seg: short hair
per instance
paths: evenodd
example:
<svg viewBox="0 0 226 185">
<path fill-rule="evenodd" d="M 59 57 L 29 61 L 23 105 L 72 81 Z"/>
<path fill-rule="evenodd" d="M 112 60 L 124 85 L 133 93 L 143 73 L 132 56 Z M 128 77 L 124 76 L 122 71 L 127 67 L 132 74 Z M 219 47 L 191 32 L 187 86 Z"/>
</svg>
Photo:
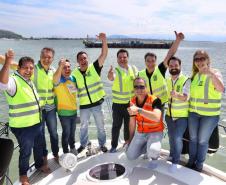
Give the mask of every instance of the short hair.
<svg viewBox="0 0 226 185">
<path fill-rule="evenodd" d="M 144 59 L 146 60 L 148 56 L 153 57 L 154 57 L 156 61 L 157 57 L 155 53 L 149 52 L 145 54 Z"/>
<path fill-rule="evenodd" d="M 143 81 L 145 85 L 145 87 L 147 87 L 147 83 L 145 79 L 139 76 L 135 77 L 135 78 L 133 82 L 133 85 L 135 85 L 135 82 L 138 80 L 143 80 Z"/>
<path fill-rule="evenodd" d="M 65 59 L 65 61 L 69 63 L 70 65 L 71 63 L 69 59 Z M 60 64 L 61 60 L 58 62 L 58 66 Z"/>
<path fill-rule="evenodd" d="M 167 61 L 167 64 L 168 66 L 171 60 L 175 60 L 178 61 L 179 65 L 181 65 L 181 59 L 177 58 L 179 57 L 173 56 Z"/>
<path fill-rule="evenodd" d="M 34 61 L 31 57 L 25 56 L 26 57 L 21 57 L 19 60 L 18 66 L 21 68 L 24 64 L 24 63 L 29 62 L 31 62 L 34 66 Z"/>
<path fill-rule="evenodd" d="M 117 54 L 117 58 L 119 54 L 122 53 L 126 53 L 128 58 L 129 56 L 129 52 L 125 49 L 122 49 L 118 50 Z"/>
<path fill-rule="evenodd" d="M 79 56 L 83 54 L 86 54 L 88 57 L 88 55 L 85 51 L 81 51 L 77 53 L 77 61 L 79 57 Z"/>
<path fill-rule="evenodd" d="M 41 55 L 44 55 L 42 54 L 46 51 L 52 52 L 53 56 L 55 55 L 55 50 L 52 48 L 48 47 L 44 47 L 41 51 Z"/>
</svg>

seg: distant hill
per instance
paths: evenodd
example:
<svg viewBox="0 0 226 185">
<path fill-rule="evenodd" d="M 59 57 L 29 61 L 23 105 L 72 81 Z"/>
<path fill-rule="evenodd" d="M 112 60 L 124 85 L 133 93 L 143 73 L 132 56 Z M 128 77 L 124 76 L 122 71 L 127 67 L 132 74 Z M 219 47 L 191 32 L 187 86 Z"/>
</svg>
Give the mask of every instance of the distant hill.
<svg viewBox="0 0 226 185">
<path fill-rule="evenodd" d="M 5 30 L 1 30 L 0 28 L 0 38 L 15 39 L 23 39 L 23 36 L 10 31 Z"/>
</svg>

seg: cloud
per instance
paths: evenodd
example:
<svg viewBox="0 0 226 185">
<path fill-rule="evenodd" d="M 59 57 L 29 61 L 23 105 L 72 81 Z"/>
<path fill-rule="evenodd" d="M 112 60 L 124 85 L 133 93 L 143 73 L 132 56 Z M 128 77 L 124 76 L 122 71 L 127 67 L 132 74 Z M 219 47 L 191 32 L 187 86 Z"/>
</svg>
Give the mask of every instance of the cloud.
<svg viewBox="0 0 226 185">
<path fill-rule="evenodd" d="M 61 0 L 57 1 L 18 0 L 14 1 L 8 0 L 6 1 L 0 1 L 1 12 L 0 13 L 1 28 L 14 31 L 26 36 L 50 36 L 79 37 L 83 37 L 87 34 L 94 35 L 99 32 L 103 31 L 109 34 L 165 34 L 172 35 L 173 30 L 183 31 L 189 36 L 199 34 L 217 36 L 226 36 L 226 23 L 224 19 L 226 16 L 226 3 L 222 0 L 218 0 L 214 1 L 210 0 L 202 1 L 193 0 L 187 1 L 183 0 L 179 1 L 175 0 L 160 0 L 156 1 L 152 0 L 110 0 L 106 1 L 98 0 L 69 0 L 65 1 Z"/>
</svg>

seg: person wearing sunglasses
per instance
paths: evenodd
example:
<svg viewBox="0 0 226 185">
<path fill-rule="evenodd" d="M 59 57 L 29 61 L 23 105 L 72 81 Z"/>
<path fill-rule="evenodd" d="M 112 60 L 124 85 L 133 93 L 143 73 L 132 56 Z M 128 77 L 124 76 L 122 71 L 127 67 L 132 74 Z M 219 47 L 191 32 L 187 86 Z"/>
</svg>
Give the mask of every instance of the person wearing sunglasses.
<svg viewBox="0 0 226 185">
<path fill-rule="evenodd" d="M 189 160 L 186 166 L 200 172 L 202 170 L 204 161 L 205 161 L 207 151 L 208 151 L 209 140 L 212 133 L 216 126 L 218 125 L 221 105 L 222 94 L 225 90 L 221 73 L 216 69 L 210 67 L 210 58 L 207 52 L 203 50 L 197 50 L 194 55 L 193 58 L 192 74 L 190 92 L 190 101 L 188 122 L 189 132 L 190 137 L 189 146 Z"/>
<path fill-rule="evenodd" d="M 170 75 L 170 77 L 166 79 L 168 92 L 168 105 L 165 120 L 167 124 L 169 141 L 170 149 L 170 155 L 172 162 L 172 164 L 169 169 L 170 172 L 174 172 L 178 169 L 178 165 L 180 160 L 180 155 L 182 151 L 183 145 L 183 135 L 187 127 L 188 123 L 188 116 L 189 102 L 188 102 L 190 86 L 190 79 L 181 73 L 181 60 L 175 56 L 170 58 L 168 62 L 168 66 Z"/>
<path fill-rule="evenodd" d="M 133 160 L 137 159 L 141 154 L 146 154 L 150 161 L 147 166 L 147 167 L 152 169 L 157 167 L 157 160 L 159 156 L 161 147 L 161 141 L 162 139 L 164 126 L 163 125 L 161 107 L 161 100 L 155 96 L 148 93 L 147 85 L 145 80 L 140 77 L 136 77 L 134 81 L 134 87 L 135 95 L 130 102 L 130 106 L 128 110 L 130 117 L 129 129 L 130 135 L 128 143 L 128 147 L 126 153 L 128 159 Z M 136 129 L 136 124 L 137 126 L 137 132 Z"/>
</svg>

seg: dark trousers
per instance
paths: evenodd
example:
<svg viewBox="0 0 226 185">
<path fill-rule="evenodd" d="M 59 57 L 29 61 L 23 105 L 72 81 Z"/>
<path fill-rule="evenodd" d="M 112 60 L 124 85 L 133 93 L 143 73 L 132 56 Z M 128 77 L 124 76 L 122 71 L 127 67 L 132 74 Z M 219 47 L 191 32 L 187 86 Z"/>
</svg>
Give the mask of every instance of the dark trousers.
<svg viewBox="0 0 226 185">
<path fill-rule="evenodd" d="M 58 140 L 57 126 L 56 109 L 54 109 L 50 111 L 42 110 L 42 122 L 43 126 L 42 135 L 42 139 L 44 143 L 44 147 L 45 145 L 43 152 L 43 156 L 47 156 L 48 154 L 47 145 L 46 147 L 45 130 L 45 124 L 46 124 L 48 131 L 50 135 L 50 140 L 52 152 L 54 156 L 57 156 L 59 151 Z"/>
<path fill-rule="evenodd" d="M 62 146 L 64 154 L 69 152 L 68 145 L 70 146 L 70 149 L 74 149 L 75 147 L 75 136 L 76 124 L 76 120 L 77 114 L 76 114 L 72 116 L 59 116 L 59 118 L 61 123 L 62 129 Z"/>
<path fill-rule="evenodd" d="M 32 151 L 32 147 L 33 149 L 33 153 L 34 157 L 35 165 L 36 168 L 40 168 L 43 164 L 43 143 L 41 139 L 40 140 L 42 133 L 42 123 L 41 125 L 40 123 L 33 126 L 21 128 L 11 128 L 12 133 L 14 134 L 18 142 L 20 150 L 18 151 L 20 152 L 19 157 L 19 175 L 27 175 L 27 172 L 29 168 L 29 161 Z"/>
<path fill-rule="evenodd" d="M 113 103 L 112 107 L 113 115 L 112 135 L 112 139 L 111 144 L 112 148 L 117 148 L 120 131 L 123 121 L 124 123 L 124 139 L 125 141 L 129 139 L 129 123 L 130 117 L 128 112 L 127 109 L 129 107 L 129 103 L 127 104 L 119 104 Z"/>
</svg>

